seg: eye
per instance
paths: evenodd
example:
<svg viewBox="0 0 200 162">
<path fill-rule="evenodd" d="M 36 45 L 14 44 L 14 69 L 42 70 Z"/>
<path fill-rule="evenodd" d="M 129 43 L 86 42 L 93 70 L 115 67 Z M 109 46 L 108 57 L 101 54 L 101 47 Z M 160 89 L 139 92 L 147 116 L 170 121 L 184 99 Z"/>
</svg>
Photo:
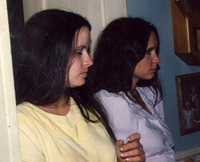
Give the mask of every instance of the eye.
<svg viewBox="0 0 200 162">
<path fill-rule="evenodd" d="M 87 53 L 90 54 L 90 46 L 87 50 Z"/>
<path fill-rule="evenodd" d="M 84 47 L 80 47 L 80 48 L 74 50 L 74 52 L 80 55 L 82 55 L 82 54 Z"/>
<path fill-rule="evenodd" d="M 148 49 L 147 48 L 146 55 L 146 56 L 150 56 L 151 54 L 155 52 L 156 53 L 157 48 L 153 47 Z"/>
<path fill-rule="evenodd" d="M 146 52 L 146 55 L 149 56 L 151 55 L 152 49 L 148 49 Z"/>
</svg>

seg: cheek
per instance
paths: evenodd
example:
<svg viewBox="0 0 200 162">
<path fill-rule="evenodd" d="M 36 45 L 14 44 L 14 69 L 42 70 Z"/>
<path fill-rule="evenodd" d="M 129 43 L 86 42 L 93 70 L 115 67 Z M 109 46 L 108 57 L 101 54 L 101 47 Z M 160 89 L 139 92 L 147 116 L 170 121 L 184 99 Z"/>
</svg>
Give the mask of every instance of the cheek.
<svg viewBox="0 0 200 162">
<path fill-rule="evenodd" d="M 70 72 L 67 72 L 66 70 L 65 77 L 65 86 L 68 87 L 69 87 L 70 81 L 70 77 L 71 79 L 70 74 Z"/>
<path fill-rule="evenodd" d="M 151 64 L 152 60 L 151 58 L 147 58 L 149 59 L 144 59 L 142 63 L 141 61 L 141 66 L 147 66 Z"/>
<path fill-rule="evenodd" d="M 140 78 L 143 73 L 144 69 L 143 69 L 139 66 L 137 66 L 134 71 L 133 76 L 134 77 L 138 78 L 139 77 Z"/>
<path fill-rule="evenodd" d="M 77 71 L 80 67 L 79 68 L 79 64 L 77 60 L 74 60 L 72 63 L 70 68 L 69 69 L 69 73 L 68 71 L 69 76 L 73 76 Z"/>
<path fill-rule="evenodd" d="M 69 83 L 72 79 L 73 81 L 73 78 L 76 72 L 74 64 L 69 68 L 71 69 L 67 70 L 66 69 L 65 77 L 65 81 Z"/>
</svg>

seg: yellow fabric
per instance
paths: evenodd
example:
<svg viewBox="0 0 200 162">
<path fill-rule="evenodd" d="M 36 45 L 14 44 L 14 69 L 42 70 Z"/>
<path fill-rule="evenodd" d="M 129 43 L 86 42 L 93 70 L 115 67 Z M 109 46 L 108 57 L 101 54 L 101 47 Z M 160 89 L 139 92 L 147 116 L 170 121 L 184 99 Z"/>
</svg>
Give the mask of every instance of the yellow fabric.
<svg viewBox="0 0 200 162">
<path fill-rule="evenodd" d="M 19 131 L 20 144 L 22 160 L 24 162 L 90 162 L 113 162 L 117 161 L 115 149 L 107 133 L 104 128 L 101 124 L 94 124 L 86 122 L 82 116 L 78 108 L 73 99 L 69 99 L 71 104 L 69 113 L 65 116 L 60 116 L 47 113 L 33 105 L 29 103 L 25 102 L 17 106 L 17 110 Z"/>
</svg>

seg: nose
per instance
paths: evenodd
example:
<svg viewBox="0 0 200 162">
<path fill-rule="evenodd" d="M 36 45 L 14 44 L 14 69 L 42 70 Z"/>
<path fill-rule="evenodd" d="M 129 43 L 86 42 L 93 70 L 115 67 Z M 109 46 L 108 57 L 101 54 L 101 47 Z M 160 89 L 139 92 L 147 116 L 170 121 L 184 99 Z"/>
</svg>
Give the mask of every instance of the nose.
<svg viewBox="0 0 200 162">
<path fill-rule="evenodd" d="M 89 67 L 94 64 L 93 63 L 93 62 L 90 57 L 88 53 L 85 57 L 83 64 L 88 67 Z"/>
<path fill-rule="evenodd" d="M 155 55 L 153 59 L 154 64 L 155 63 L 159 63 L 161 61 L 157 54 L 155 52 Z"/>
</svg>

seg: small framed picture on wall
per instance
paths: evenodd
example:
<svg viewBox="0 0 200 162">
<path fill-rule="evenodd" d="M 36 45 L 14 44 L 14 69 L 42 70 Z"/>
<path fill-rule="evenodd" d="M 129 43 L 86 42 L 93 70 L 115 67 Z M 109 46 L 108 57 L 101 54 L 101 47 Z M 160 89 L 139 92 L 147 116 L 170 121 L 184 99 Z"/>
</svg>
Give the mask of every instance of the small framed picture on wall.
<svg viewBox="0 0 200 162">
<path fill-rule="evenodd" d="M 177 100 L 178 102 L 179 121 L 180 125 L 180 134 L 183 135 L 195 132 L 200 130 L 200 73 L 191 73 L 193 74 L 180 75 L 175 77 L 176 79 Z"/>
</svg>

